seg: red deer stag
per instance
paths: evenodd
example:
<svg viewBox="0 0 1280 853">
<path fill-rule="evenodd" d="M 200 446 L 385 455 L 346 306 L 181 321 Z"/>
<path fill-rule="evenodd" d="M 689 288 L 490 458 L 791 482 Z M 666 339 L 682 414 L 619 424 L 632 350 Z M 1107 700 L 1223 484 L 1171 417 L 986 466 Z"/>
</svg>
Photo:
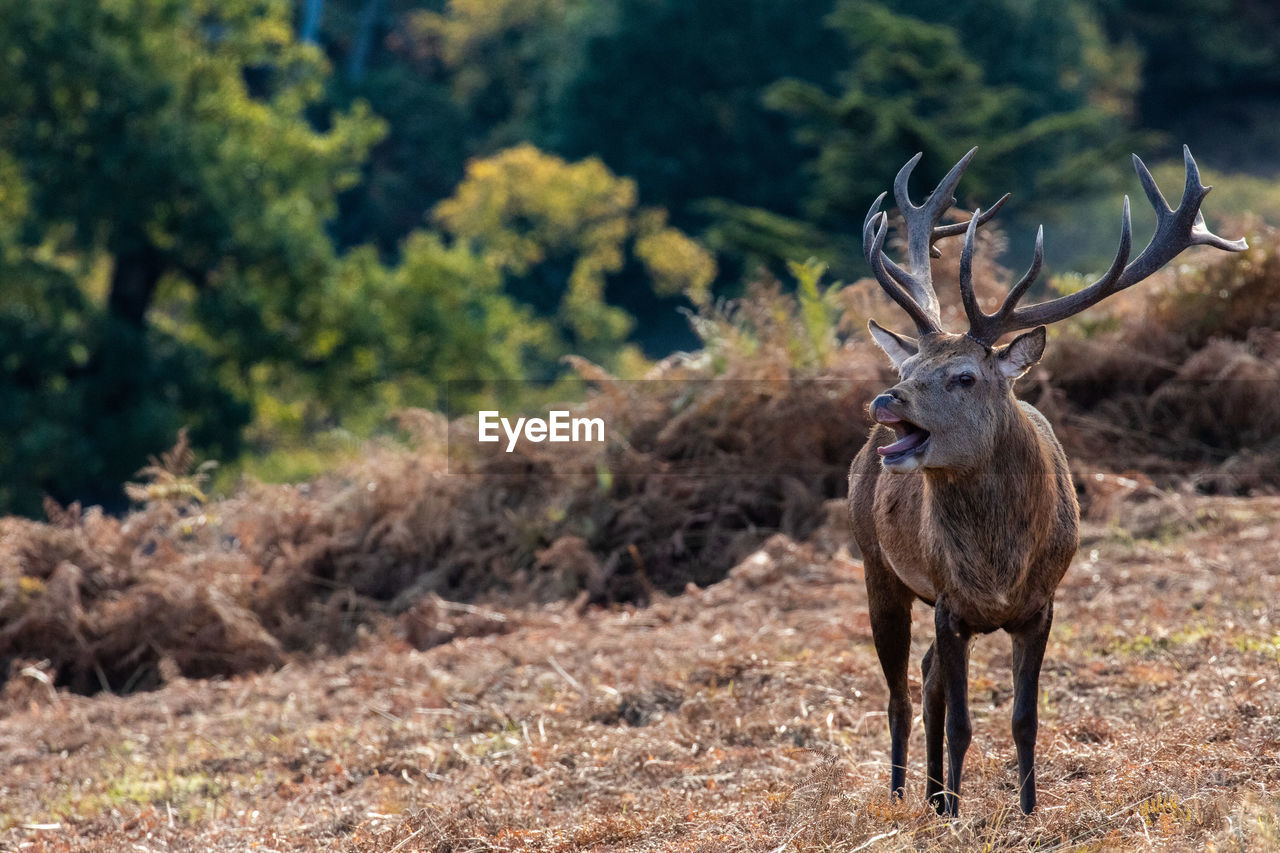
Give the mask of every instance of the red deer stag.
<svg viewBox="0 0 1280 853">
<path fill-rule="evenodd" d="M 902 797 L 912 712 L 907 677 L 913 600 L 920 599 L 934 608 L 935 640 L 923 658 L 923 712 L 927 749 L 926 796 L 940 814 L 957 815 L 962 766 L 972 733 L 966 691 L 971 637 L 1003 629 L 1012 636 L 1014 692 L 1011 729 L 1016 746 L 1021 809 L 1030 814 L 1036 803 L 1034 763 L 1039 675 L 1052 619 L 1054 593 L 1078 546 L 1078 508 L 1066 457 L 1044 416 L 1012 394 L 1015 380 L 1040 360 L 1046 341 L 1046 325 L 1069 317 L 1148 277 L 1190 245 L 1205 244 L 1233 252 L 1247 248 L 1244 240 L 1231 242 L 1210 233 L 1199 210 L 1207 192 L 1189 150 L 1184 148 L 1186 182 L 1180 205 L 1171 210 L 1143 162 L 1134 155 L 1136 172 L 1158 218 L 1150 244 L 1130 264 L 1131 232 L 1129 199 L 1124 199 L 1120 245 L 1112 266 L 1099 280 L 1074 293 L 1034 305 L 1018 307 L 1043 265 L 1043 228 L 1037 236 L 1033 263 L 993 314 L 983 313 L 973 292 L 972 274 L 975 232 L 1008 197 L 963 223 L 938 225 L 976 148 L 957 163 L 920 207 L 911 203 L 907 185 L 919 153 L 896 176 L 893 192 L 905 222 L 908 264 L 905 270 L 883 253 L 889 217 L 880 210 L 884 193 L 872 204 L 863 229 L 864 252 L 882 289 L 913 319 L 919 336 L 913 340 L 870 322 L 870 334 L 895 365 L 902 380 L 869 403 L 876 426 L 850 467 L 849 500 L 853 532 L 863 556 L 874 644 L 889 688 L 888 719 L 891 738 L 891 793 Z M 943 331 L 929 264 L 936 240 L 965 234 L 959 261 L 959 291 L 970 326 L 964 335 Z M 944 731 L 949 762 L 945 789 L 942 784 Z M 1006 333 L 1027 329 L 1004 346 L 996 344 Z"/>
</svg>

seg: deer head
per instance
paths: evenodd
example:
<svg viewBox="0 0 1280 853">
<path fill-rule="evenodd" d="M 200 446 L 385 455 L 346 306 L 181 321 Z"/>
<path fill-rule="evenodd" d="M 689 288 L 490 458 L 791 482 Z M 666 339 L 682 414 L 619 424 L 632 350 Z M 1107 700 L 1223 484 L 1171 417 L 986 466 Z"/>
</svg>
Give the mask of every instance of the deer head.
<svg viewBox="0 0 1280 853">
<path fill-rule="evenodd" d="M 874 420 L 893 429 L 898 440 L 878 449 L 884 467 L 899 473 L 925 468 L 964 469 L 985 465 L 998 453 L 1002 419 L 1017 415 L 1012 383 L 1039 360 L 1045 347 L 1046 326 L 1081 312 L 1109 296 L 1148 277 L 1189 246 L 1203 244 L 1235 252 L 1248 248 L 1244 240 L 1228 241 L 1209 232 L 1199 208 L 1210 187 L 1204 186 L 1189 150 L 1184 146 L 1186 182 L 1178 208 L 1170 208 L 1142 160 L 1134 155 L 1136 173 L 1157 215 L 1156 231 L 1147 247 L 1130 263 L 1131 229 L 1129 198 L 1124 197 L 1120 242 L 1114 261 L 1104 276 L 1078 292 L 1030 306 L 1017 305 L 1037 278 L 1043 263 L 1043 227 L 1038 232 L 1031 267 L 1011 288 L 999 309 L 989 315 L 981 310 L 973 291 L 972 272 L 975 233 L 1010 198 L 1007 194 L 987 211 L 976 210 L 966 223 L 938 225 L 955 200 L 952 194 L 976 149 L 971 149 L 947 174 L 922 206 L 912 204 L 908 191 L 909 176 L 922 155 L 913 156 L 895 178 L 894 193 L 906 225 L 908 266 L 905 270 L 883 253 L 889 218 L 880 209 L 885 193 L 876 198 L 863 224 L 864 253 L 881 288 L 915 321 L 917 340 L 890 331 L 870 321 L 871 336 L 897 367 L 902 382 L 872 400 L 870 411 Z M 963 233 L 965 237 L 959 265 L 960 294 L 970 327 L 963 335 L 942 330 L 938 302 L 931 280 L 930 258 L 940 256 L 933 243 Z M 996 344 L 1005 334 L 1031 329 L 1002 347 Z"/>
<path fill-rule="evenodd" d="M 877 449 L 884 467 L 900 474 L 926 467 L 964 470 L 983 466 L 999 452 L 1002 420 L 1013 411 L 1012 383 L 1038 361 L 1045 347 L 1045 328 L 1040 326 L 1003 347 L 989 347 L 967 336 L 939 333 L 922 338 L 918 344 L 872 323 L 872 336 L 898 367 L 902 382 L 873 399 L 870 409 L 874 420 L 895 430 L 897 441 Z"/>
</svg>

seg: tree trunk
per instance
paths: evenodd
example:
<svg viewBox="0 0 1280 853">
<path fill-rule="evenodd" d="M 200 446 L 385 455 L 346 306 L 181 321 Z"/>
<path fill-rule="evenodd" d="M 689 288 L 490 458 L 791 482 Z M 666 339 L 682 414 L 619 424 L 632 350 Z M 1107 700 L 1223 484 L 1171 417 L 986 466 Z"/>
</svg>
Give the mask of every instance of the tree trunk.
<svg viewBox="0 0 1280 853">
<path fill-rule="evenodd" d="M 324 5 L 324 0 L 304 0 L 304 10 L 299 32 L 299 42 L 317 44 Z"/>
<path fill-rule="evenodd" d="M 127 251 L 117 255 L 112 274 L 108 299 L 108 308 L 111 315 L 139 329 L 144 325 L 146 313 L 153 299 L 160 278 L 166 269 L 161 253 L 149 245 L 138 249 Z"/>
<path fill-rule="evenodd" d="M 348 79 L 353 82 L 359 82 L 363 76 L 373 44 L 374 37 L 381 19 L 382 0 L 366 0 L 358 19 L 358 27 L 348 65 Z"/>
</svg>

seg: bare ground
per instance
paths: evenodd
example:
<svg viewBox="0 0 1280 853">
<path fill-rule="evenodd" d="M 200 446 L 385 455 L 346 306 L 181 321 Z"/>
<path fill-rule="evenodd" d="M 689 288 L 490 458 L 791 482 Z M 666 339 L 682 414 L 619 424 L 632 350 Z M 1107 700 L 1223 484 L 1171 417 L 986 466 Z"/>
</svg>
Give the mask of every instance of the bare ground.
<svg viewBox="0 0 1280 853">
<path fill-rule="evenodd" d="M 562 603 L 520 610 L 437 604 L 420 612 L 421 620 L 463 620 L 476 635 L 417 652 L 390 620 L 344 656 L 298 658 L 277 670 L 223 680 L 171 679 L 155 693 L 85 697 L 52 690 L 37 661 L 13 675 L 3 693 L 0 848 L 31 851 L 254 850 L 452 851 L 589 850 L 767 851 L 893 849 L 1278 849 L 1280 830 L 1280 500 L 1148 496 L 1144 503 L 1120 502 L 1092 526 L 1062 589 L 1041 685 L 1040 808 L 1031 818 L 1017 812 L 1010 714 L 1010 648 L 1003 634 L 978 639 L 970 672 L 975 734 L 967 765 L 960 820 L 938 819 L 923 804 L 923 727 L 914 726 L 906 801 L 888 801 L 886 694 L 871 645 L 860 564 L 845 552 L 776 537 L 716 586 L 658 599 L 647 608 Z M 916 667 L 931 632 L 921 606 L 913 655 Z"/>
</svg>

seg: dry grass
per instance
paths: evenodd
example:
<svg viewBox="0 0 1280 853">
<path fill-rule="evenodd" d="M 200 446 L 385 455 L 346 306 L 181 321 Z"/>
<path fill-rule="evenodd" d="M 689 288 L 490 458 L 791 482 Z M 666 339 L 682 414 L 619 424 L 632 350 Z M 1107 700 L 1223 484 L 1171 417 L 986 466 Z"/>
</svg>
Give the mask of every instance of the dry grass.
<svg viewBox="0 0 1280 853">
<path fill-rule="evenodd" d="M 884 357 L 860 335 L 867 313 L 879 313 L 873 283 L 860 282 L 841 290 L 794 299 L 769 282 L 755 286 L 743 301 L 705 308 L 693 323 L 707 344 L 699 353 L 667 359 L 644 381 L 620 382 L 587 362 L 574 365 L 595 389 L 576 413 L 607 422 L 609 440 L 600 446 L 523 444 L 513 453 L 458 453 L 475 434 L 475 421 L 406 411 L 402 421 L 415 446 L 377 446 L 339 471 L 302 486 L 249 486 L 230 499 L 209 502 L 201 490 L 204 473 L 184 443 L 140 472 L 145 481 L 128 489 L 139 509 L 119 520 L 89 508 L 48 506 L 49 524 L 0 519 L 0 671 L 45 659 L 56 684 L 81 692 L 154 688 L 172 671 L 189 678 L 228 675 L 281 663 L 290 652 L 341 652 L 354 646 L 360 629 L 390 613 L 419 648 L 503 628 L 464 611 L 442 609 L 444 601 L 520 605 L 574 599 L 579 605 L 650 601 L 656 593 L 678 593 L 688 583 L 709 586 L 776 532 L 806 540 L 824 520 L 823 502 L 844 495 L 846 466 L 866 436 L 865 403 L 893 380 Z M 1252 251 L 1208 266 L 1192 266 L 1152 283 L 1147 301 L 1123 293 L 1109 319 L 1083 321 L 1054 340 L 1048 360 L 1022 391 L 1053 420 L 1081 477 L 1123 477 L 1167 489 L 1232 495 L 1276 494 L 1280 477 L 1280 238 L 1268 232 L 1252 235 Z M 1003 272 L 984 261 L 980 291 L 989 298 Z"/>
<path fill-rule="evenodd" d="M 567 603 L 472 613 L 505 628 L 418 652 L 387 621 L 349 653 L 226 680 L 176 680 L 154 693 L 90 698 L 50 691 L 38 667 L 15 673 L 5 690 L 0 740 L 8 764 L 0 793 L 1 845 L 35 851 L 233 850 L 486 851 L 672 850 L 711 851 L 1062 849 L 1273 849 L 1280 841 L 1280 642 L 1273 603 L 1280 595 L 1280 500 L 1135 496 L 1114 503 L 1111 521 L 1094 523 L 1062 589 L 1041 687 L 1040 810 L 1029 818 L 1017 813 L 1009 716 L 1011 692 L 1007 641 L 999 634 L 977 641 L 971 676 L 975 732 L 960 820 L 946 822 L 923 807 L 922 730 L 914 727 L 907 800 L 889 802 L 884 688 L 872 650 L 858 561 L 777 536 L 717 585 L 636 607 L 576 609 Z M 918 662 L 929 633 L 921 627 L 913 656 Z"/>
<path fill-rule="evenodd" d="M 877 297 L 865 282 L 799 305 L 768 284 L 694 319 L 707 349 L 660 364 L 647 382 L 622 383 L 583 362 L 575 365 L 596 387 L 578 414 L 605 417 L 612 439 L 602 448 L 570 454 L 531 444 L 510 457 L 446 456 L 475 424 L 405 412 L 414 447 L 378 446 L 350 466 L 304 486 L 249 486 L 229 499 L 209 501 L 184 443 L 143 471 L 129 516 L 50 504 L 47 523 L 0 518 L 0 746 L 8 762 L 0 792 L 0 847 L 25 850 L 712 851 L 1059 849 L 1274 849 L 1280 845 L 1280 572 L 1280 297 L 1280 238 L 1265 232 L 1245 256 L 1168 273 L 1143 300 L 1125 293 L 1107 317 L 1085 319 L 1061 334 L 1024 392 L 1047 413 L 1070 450 L 1088 533 L 1060 593 L 1041 694 L 1040 811 L 1026 819 L 1015 810 L 1007 640 L 980 639 L 970 673 L 975 726 L 961 820 L 941 821 L 923 806 L 921 727 L 914 734 L 907 800 L 888 801 L 883 684 L 871 645 L 859 564 L 849 553 L 841 502 L 845 468 L 865 435 L 864 403 L 891 381 L 882 358 L 858 334 Z"/>
<path fill-rule="evenodd" d="M 428 412 L 404 412 L 401 419 L 414 444 L 373 446 L 362 458 L 329 475 L 299 486 L 250 485 L 229 499 L 209 501 L 200 489 L 204 475 L 184 442 L 143 470 L 128 492 L 140 506 L 122 519 L 94 510 L 48 504 L 48 524 L 0 518 L 0 670 L 44 659 L 57 685 L 81 692 L 153 689 L 172 671 L 189 678 L 228 675 L 281 663 L 290 652 L 327 653 L 351 649 L 361 629 L 387 614 L 399 617 L 416 646 L 424 647 L 500 628 L 463 611 L 444 612 L 442 602 L 489 601 L 512 605 L 580 598 L 580 603 L 645 602 L 658 592 L 677 593 L 688 583 L 711 584 L 775 532 L 803 539 L 823 522 L 823 501 L 842 495 L 847 466 L 866 434 L 865 404 L 887 379 L 882 361 L 865 343 L 822 342 L 824 363 L 804 370 L 791 368 L 799 320 L 792 299 L 766 287 L 742 305 L 711 310 L 699 320 L 718 338 L 725 365 L 712 366 L 706 358 L 672 358 L 642 381 L 621 382 L 582 361 L 576 365 L 596 386 L 578 414 L 604 418 L 610 440 L 602 446 L 521 445 L 513 454 L 465 455 L 455 450 L 475 429 L 474 416 L 449 423 Z"/>
<path fill-rule="evenodd" d="M 1248 230 L 1250 250 L 1227 258 L 1190 254 L 1191 259 L 1104 303 L 1105 313 L 1089 313 L 1066 328 L 1051 344 L 1038 378 L 1026 395 L 1050 415 L 1071 456 L 1114 471 L 1140 470 L 1164 485 L 1189 484 L 1203 493 L 1246 495 L 1280 491 L 1280 242 L 1274 229 L 1255 223 Z"/>
</svg>

